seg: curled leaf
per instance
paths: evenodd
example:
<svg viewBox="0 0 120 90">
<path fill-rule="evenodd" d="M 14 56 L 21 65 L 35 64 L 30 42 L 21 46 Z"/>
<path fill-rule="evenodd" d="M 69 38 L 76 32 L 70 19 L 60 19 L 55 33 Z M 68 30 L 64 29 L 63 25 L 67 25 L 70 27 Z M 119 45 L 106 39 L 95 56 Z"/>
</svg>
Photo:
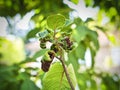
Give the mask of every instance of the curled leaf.
<svg viewBox="0 0 120 90">
<path fill-rule="evenodd" d="M 42 65 L 41 67 L 44 72 L 47 72 L 48 71 L 52 61 L 41 61 Z"/>
</svg>

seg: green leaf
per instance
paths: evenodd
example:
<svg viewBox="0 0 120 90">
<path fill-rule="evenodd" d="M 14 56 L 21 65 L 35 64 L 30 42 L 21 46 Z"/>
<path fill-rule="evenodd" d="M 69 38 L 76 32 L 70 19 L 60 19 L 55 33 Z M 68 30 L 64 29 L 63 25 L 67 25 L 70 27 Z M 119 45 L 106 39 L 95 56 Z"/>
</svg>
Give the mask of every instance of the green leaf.
<svg viewBox="0 0 120 90">
<path fill-rule="evenodd" d="M 86 47 L 84 43 L 82 42 L 80 42 L 78 46 L 75 50 L 75 51 L 77 58 L 79 58 L 83 60 L 84 60 L 85 53 L 86 51 Z"/>
<path fill-rule="evenodd" d="M 95 63 L 94 58 L 96 54 L 96 51 L 91 47 L 89 47 L 90 49 L 92 59 L 92 63 L 91 68 L 93 68 Z"/>
<path fill-rule="evenodd" d="M 72 38 L 79 43 L 80 41 L 84 40 L 87 34 L 87 28 L 84 26 L 78 26 L 74 31 L 73 29 Z"/>
<path fill-rule="evenodd" d="M 86 18 L 88 19 L 84 22 L 87 23 L 93 21 L 95 21 L 91 18 Z"/>
<path fill-rule="evenodd" d="M 48 54 L 48 50 L 43 56 L 42 60 L 45 61 L 51 61 L 50 55 Z"/>
<path fill-rule="evenodd" d="M 4 66 L 0 65 L 0 84 L 5 81 L 10 82 L 15 82 L 16 81 L 16 77 L 15 72 L 16 74 L 19 69 L 17 66 L 6 66 L 2 65 Z"/>
<path fill-rule="evenodd" d="M 85 53 L 86 51 L 86 47 L 83 43 L 79 43 L 78 47 L 77 47 L 72 51 L 68 54 L 68 63 L 71 63 L 73 66 L 74 67 L 76 76 L 78 75 L 78 72 L 77 72 L 79 68 L 80 64 L 78 62 L 79 59 L 83 59 L 84 60 Z"/>
<path fill-rule="evenodd" d="M 76 86 L 77 82 L 75 75 L 74 69 L 72 65 L 73 64 L 69 64 L 68 68 L 67 69 L 69 73 L 70 77 L 74 87 Z"/>
<path fill-rule="evenodd" d="M 75 70 L 75 72 L 76 74 L 79 67 L 78 58 L 76 56 L 75 50 L 74 50 L 68 54 L 68 63 L 71 63 L 73 66 Z"/>
<path fill-rule="evenodd" d="M 36 58 L 44 55 L 49 49 L 41 49 L 41 50 L 35 53 L 33 57 L 33 58 L 37 59 Z"/>
<path fill-rule="evenodd" d="M 71 90 L 68 82 L 66 78 L 64 70 L 61 64 L 62 63 L 56 62 L 58 63 L 55 63 L 51 66 L 49 71 L 46 73 L 43 79 L 43 90 Z M 70 77 L 75 88 L 76 82 L 76 80 L 74 72 L 72 65 L 69 65 L 67 69 L 68 69 Z"/>
<path fill-rule="evenodd" d="M 93 90 L 97 90 L 97 85 L 95 80 L 94 79 L 90 79 L 91 85 L 90 89 Z"/>
<path fill-rule="evenodd" d="M 74 4 L 78 4 L 79 0 L 71 0 Z"/>
<path fill-rule="evenodd" d="M 96 24 L 95 28 L 99 30 L 100 30 L 105 33 L 106 31 L 107 33 L 107 29 L 103 28 L 105 27 L 97 26 Z"/>
<path fill-rule="evenodd" d="M 74 52 L 76 53 L 72 55 L 74 55 L 74 57 L 77 57 L 73 60 L 77 59 L 78 61 L 79 58 L 84 59 L 86 48 L 87 47 L 89 47 L 91 52 L 92 62 L 92 68 L 94 65 L 94 58 L 96 54 L 96 52 L 99 48 L 99 43 L 97 37 L 98 39 L 98 35 L 96 31 L 91 30 L 85 26 L 78 26 L 74 31 L 73 29 L 72 37 L 78 44 L 77 48 L 75 48 Z M 70 60 L 72 61 L 71 58 Z"/>
<path fill-rule="evenodd" d="M 93 0 L 84 0 L 84 1 L 87 7 L 88 6 L 92 6 L 93 4 Z"/>
<path fill-rule="evenodd" d="M 29 79 L 30 75 L 29 74 L 25 72 L 21 72 L 17 77 L 17 80 L 24 80 Z"/>
<path fill-rule="evenodd" d="M 84 25 L 84 23 L 81 18 L 76 18 L 75 17 L 74 22 L 77 26 Z"/>
<path fill-rule="evenodd" d="M 113 34 L 109 34 L 107 35 L 109 40 L 111 41 L 113 45 L 116 45 L 117 42 L 115 36 Z"/>
<path fill-rule="evenodd" d="M 91 30 L 85 26 L 78 26 L 74 31 L 73 29 L 72 37 L 78 44 L 79 42 L 87 40 L 86 43 L 87 44 L 91 44 L 92 47 L 96 50 L 100 49 L 99 48 L 98 38 L 97 40 L 98 36 L 98 35 L 96 31 Z"/>
<path fill-rule="evenodd" d="M 35 84 L 34 82 L 28 79 L 26 80 L 22 83 L 21 88 L 20 90 L 39 90 L 39 89 Z"/>
<path fill-rule="evenodd" d="M 92 43 L 90 43 L 92 47 L 95 51 L 99 49 L 99 43 L 97 37 L 98 39 L 98 35 L 96 31 L 89 30 L 88 33 L 88 37 L 91 42 Z"/>
<path fill-rule="evenodd" d="M 111 75 L 107 75 L 105 76 L 102 77 L 102 81 L 101 85 L 102 83 L 101 89 L 102 87 L 102 90 L 105 88 L 105 90 L 119 90 L 120 89 L 119 85 L 120 87 L 120 81 L 118 82 L 119 81 L 114 81 L 113 77 L 109 76 Z"/>
<path fill-rule="evenodd" d="M 40 38 L 44 38 L 45 37 L 49 34 L 47 30 L 46 30 L 39 32 L 38 35 Z"/>
<path fill-rule="evenodd" d="M 47 20 L 47 26 L 51 29 L 53 30 L 58 29 L 64 26 L 65 22 L 65 17 L 61 15 L 52 15 L 48 17 Z"/>
<path fill-rule="evenodd" d="M 86 90 L 87 88 L 87 82 L 86 84 L 87 80 L 89 80 L 90 77 L 88 76 L 87 72 L 83 72 L 85 73 L 79 73 L 79 75 L 77 79 L 78 79 L 78 85 L 81 90 Z"/>
<path fill-rule="evenodd" d="M 41 30 L 37 28 L 34 29 L 28 32 L 27 37 L 26 35 L 27 39 L 32 38 L 34 38 L 36 34 Z"/>
<path fill-rule="evenodd" d="M 97 88 L 96 81 L 92 78 L 91 78 L 93 73 L 90 73 L 90 70 L 86 70 L 88 71 L 85 71 L 81 73 L 79 73 L 79 76 L 77 77 L 78 83 L 78 87 L 79 85 L 80 90 L 97 90 Z"/>
<path fill-rule="evenodd" d="M 73 22 L 73 20 L 66 19 L 65 26 L 68 26 L 72 24 Z"/>
</svg>

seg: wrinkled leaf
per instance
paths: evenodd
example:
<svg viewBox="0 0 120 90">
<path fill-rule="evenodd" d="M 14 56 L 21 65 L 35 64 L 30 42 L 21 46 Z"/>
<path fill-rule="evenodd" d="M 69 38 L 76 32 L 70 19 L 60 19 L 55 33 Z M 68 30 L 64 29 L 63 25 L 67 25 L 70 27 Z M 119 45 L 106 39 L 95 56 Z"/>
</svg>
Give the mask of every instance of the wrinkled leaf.
<svg viewBox="0 0 120 90">
<path fill-rule="evenodd" d="M 65 17 L 61 15 L 52 15 L 48 17 L 47 20 L 47 24 L 49 28 L 53 30 L 58 29 L 64 26 L 65 22 Z"/>
</svg>

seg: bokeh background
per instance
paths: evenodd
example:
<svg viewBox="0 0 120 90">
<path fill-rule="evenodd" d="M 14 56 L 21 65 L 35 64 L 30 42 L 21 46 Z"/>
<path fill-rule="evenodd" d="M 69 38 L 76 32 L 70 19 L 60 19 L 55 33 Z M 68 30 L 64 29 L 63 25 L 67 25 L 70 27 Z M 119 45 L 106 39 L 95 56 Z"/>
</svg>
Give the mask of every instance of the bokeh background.
<svg viewBox="0 0 120 90">
<path fill-rule="evenodd" d="M 91 29 L 95 30 L 98 34 L 98 39 L 100 46 L 99 50 L 98 50 L 94 59 L 95 62 L 94 69 L 97 73 L 102 72 L 106 75 L 106 73 L 112 76 L 109 77 L 111 78 L 107 78 L 105 84 L 102 89 L 99 87 L 100 83 L 100 79 L 96 79 L 96 80 L 99 85 L 98 84 L 98 89 L 87 89 L 88 86 L 83 86 L 86 88 L 82 89 L 78 88 L 75 90 L 120 90 L 120 0 L 0 0 L 0 90 L 35 90 L 40 89 L 42 86 L 40 78 L 41 75 L 42 77 L 43 72 L 41 69 L 41 63 L 40 58 L 33 57 L 41 50 L 41 49 L 39 45 L 40 44 L 39 39 L 36 34 L 44 29 L 44 28 L 46 24 L 46 19 L 49 15 L 56 14 L 61 14 L 65 16 L 67 18 L 73 20 L 76 18 L 78 18 L 82 20 L 82 22 L 85 22 L 87 26 Z M 84 60 L 80 62 L 81 66 L 80 66 L 82 71 L 84 72 L 91 67 L 91 60 L 90 51 L 88 50 L 85 55 L 85 60 Z M 26 85 L 29 84 L 31 89 Z M 111 85 L 112 89 L 109 88 L 109 85 Z M 25 81 L 27 77 L 28 78 L 27 81 Z M 49 42 L 47 45 L 49 46 Z M 108 77 L 110 76 L 105 76 Z M 112 83 L 107 83 L 110 82 Z"/>
</svg>

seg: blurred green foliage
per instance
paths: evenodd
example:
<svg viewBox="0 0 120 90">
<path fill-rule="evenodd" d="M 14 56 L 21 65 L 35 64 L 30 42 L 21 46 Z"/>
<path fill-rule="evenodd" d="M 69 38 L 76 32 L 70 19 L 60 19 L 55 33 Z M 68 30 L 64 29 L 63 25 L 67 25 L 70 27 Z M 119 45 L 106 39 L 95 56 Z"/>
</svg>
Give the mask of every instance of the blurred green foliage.
<svg viewBox="0 0 120 90">
<path fill-rule="evenodd" d="M 75 18 L 74 20 L 70 20 L 69 17 L 69 12 L 73 10 L 69 8 L 63 3 L 63 1 L 61 0 L 0 0 L 0 16 L 9 17 L 13 17 L 17 14 L 19 14 L 23 16 L 28 12 L 34 9 L 35 13 L 35 14 L 32 18 L 37 26 L 27 34 L 26 37 L 27 40 L 34 38 L 37 33 L 39 34 L 39 38 L 46 38 L 47 34 L 49 37 L 47 38 L 52 39 L 53 33 L 53 31 L 48 29 L 55 29 L 57 27 L 62 26 L 61 30 L 57 31 L 59 39 L 58 38 L 58 42 L 60 38 L 61 40 L 65 38 L 65 36 L 69 36 L 70 38 L 74 43 L 75 44 L 72 50 L 66 50 L 63 54 L 67 53 L 68 59 L 67 61 L 66 59 L 66 65 L 71 65 L 68 68 L 72 81 L 76 86 L 76 82 L 80 90 L 118 90 L 120 89 L 120 76 L 115 74 L 112 75 L 108 73 L 104 72 L 98 72 L 100 73 L 95 72 L 94 65 L 95 61 L 94 58 L 99 48 L 98 35 L 96 31 L 91 29 L 87 26 L 88 21 L 84 22 L 79 18 Z M 1 36 L 0 41 L 0 90 L 42 90 L 40 89 L 48 90 L 71 90 L 66 79 L 65 75 L 62 76 L 63 70 L 60 63 L 53 63 L 50 68 L 50 69 L 47 73 L 43 72 L 40 68 L 32 67 L 31 66 L 31 62 L 37 62 L 36 59 L 41 56 L 45 56 L 43 55 L 50 49 L 42 49 L 35 53 L 32 57 L 26 56 L 25 55 L 24 45 L 21 39 L 16 39 L 12 41 Z M 114 23 L 120 19 L 119 17 L 120 13 L 119 9 L 120 5 L 120 1 L 119 0 L 113 1 L 115 0 L 85 0 L 87 6 L 99 6 L 101 11 L 105 11 L 106 13 Z M 87 69 L 81 73 L 81 66 L 83 66 L 79 63 L 79 59 L 85 60 L 85 53 L 88 47 L 91 53 L 92 63 L 91 68 Z M 49 19 L 49 15 L 54 15 L 59 13 L 63 15 L 68 19 L 58 17 L 56 21 L 56 17 L 52 17 L 52 19 Z M 70 1 L 76 4 L 80 1 L 78 0 L 72 0 Z M 36 82 L 40 80 L 41 82 L 41 87 Z M 70 28 L 74 25 L 77 26 L 74 28 Z M 58 25 L 54 28 L 54 24 Z M 64 78 L 60 81 L 60 77 Z M 46 29 L 49 32 L 45 33 Z M 35 74 L 31 73 L 35 71 Z M 58 19 L 59 23 L 56 22 Z M 45 21 L 49 20 L 49 22 Z M 67 48 L 65 47 L 65 49 L 69 49 Z"/>
<path fill-rule="evenodd" d="M 0 9 L 1 13 L 0 11 L 0 16 L 12 16 L 12 17 L 19 13 L 20 14 L 23 16 L 24 15 L 28 12 L 32 10 L 35 10 L 36 14 L 43 14 L 47 16 L 48 16 L 49 13 L 54 13 L 58 11 L 58 10 L 62 11 L 60 10 L 67 8 L 62 2 L 62 0 L 50 0 L 52 1 L 46 0 L 0 0 Z"/>
<path fill-rule="evenodd" d="M 111 24 L 112 25 L 115 27 L 115 30 L 120 30 L 120 23 L 119 25 L 120 19 L 120 8 L 119 10 L 120 6 L 120 0 L 114 0 L 116 1 L 112 0 L 105 0 L 107 1 L 101 0 L 94 0 L 94 4 L 93 7 L 99 6 L 100 7 L 100 11 L 99 12 L 101 13 L 98 14 L 98 18 L 101 17 L 102 17 L 103 13 L 107 16 L 109 17 Z"/>
<path fill-rule="evenodd" d="M 0 63 L 4 63 L 9 65 L 20 62 L 25 59 L 25 56 L 24 45 L 23 41 L 19 38 L 12 37 L 12 40 L 11 40 L 8 38 L 6 38 L 0 37 Z"/>
</svg>

